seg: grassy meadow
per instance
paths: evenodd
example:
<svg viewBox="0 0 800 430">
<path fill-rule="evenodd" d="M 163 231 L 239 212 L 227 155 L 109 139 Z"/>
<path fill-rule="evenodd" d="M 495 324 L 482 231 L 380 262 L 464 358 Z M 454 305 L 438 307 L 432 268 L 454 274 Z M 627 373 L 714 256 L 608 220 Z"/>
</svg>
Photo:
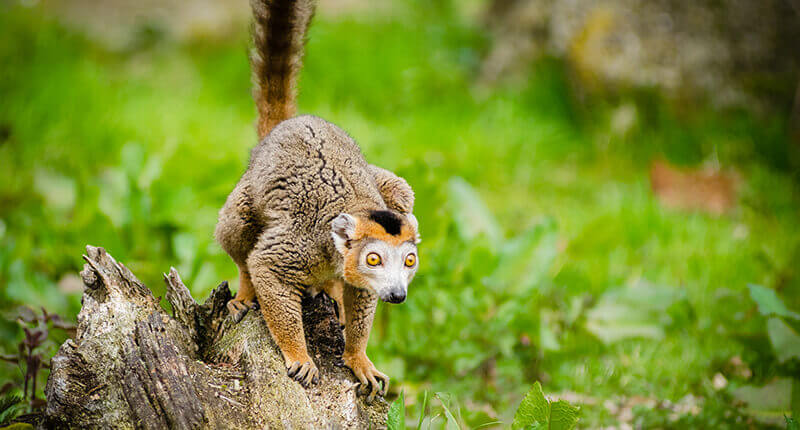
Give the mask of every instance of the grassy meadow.
<svg viewBox="0 0 800 430">
<path fill-rule="evenodd" d="M 643 90 L 579 96 L 562 61 L 545 58 L 531 65 L 524 78 L 485 88 L 474 84 L 490 38 L 479 26 L 446 8 L 424 11 L 423 3 L 411 2 L 401 13 L 379 17 L 319 14 L 312 26 L 300 85 L 299 112 L 316 114 L 343 127 L 360 143 L 367 160 L 404 176 L 415 189 L 421 230 L 420 269 L 403 306 L 380 305 L 368 351 L 377 367 L 392 377 L 391 401 L 403 391 L 410 420 L 416 422 L 424 393 L 444 393 L 431 403 L 428 420 L 443 427 L 442 400 L 455 408 L 464 429 L 501 420 L 508 427 L 521 398 L 537 380 L 549 394 L 581 407 L 579 427 L 741 428 L 782 425 L 790 410 L 791 374 L 800 368 L 771 347 L 766 316 L 751 297 L 750 283 L 774 291 L 789 310 L 800 311 L 800 201 L 797 154 L 792 152 L 782 114 L 723 110 L 663 101 L 656 92 Z M 14 321 L 17 304 L 43 308 L 74 321 L 82 295 L 76 281 L 85 244 L 103 246 L 159 295 L 164 291 L 160 275 L 175 265 L 196 298 L 203 299 L 222 279 L 237 284 L 236 267 L 212 239 L 217 211 L 245 168 L 255 136 L 245 29 L 231 37 L 175 42 L 147 32 L 129 49 L 112 52 L 61 26 L 38 7 L 0 6 L 0 308 L 6 317 L 0 325 L 0 353 L 14 353 L 23 333 Z M 740 183 L 736 208 L 722 216 L 665 209 L 650 191 L 649 163 L 657 158 L 688 167 L 710 164 L 736 170 Z M 0 380 L 22 381 L 21 368 L 2 362 Z M 798 332 L 797 320 L 786 318 L 787 328 Z M 800 403 L 800 382 L 794 381 L 796 403 Z"/>
</svg>

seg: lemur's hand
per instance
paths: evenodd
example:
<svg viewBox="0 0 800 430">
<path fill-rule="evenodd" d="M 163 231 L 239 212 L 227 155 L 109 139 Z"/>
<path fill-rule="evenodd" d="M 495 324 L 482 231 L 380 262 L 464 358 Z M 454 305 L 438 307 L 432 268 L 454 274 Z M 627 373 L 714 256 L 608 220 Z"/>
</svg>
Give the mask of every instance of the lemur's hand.
<svg viewBox="0 0 800 430">
<path fill-rule="evenodd" d="M 364 352 L 351 355 L 343 355 L 343 360 L 346 366 L 351 369 L 361 384 L 358 393 L 367 395 L 366 399 L 367 403 L 371 403 L 374 399 L 376 394 L 385 395 L 387 391 L 389 383 L 389 377 L 376 369 L 371 361 Z M 382 389 L 379 384 L 379 380 L 382 385 Z"/>
<path fill-rule="evenodd" d="M 287 372 L 288 376 L 299 382 L 302 386 L 307 387 L 313 383 L 317 383 L 319 380 L 319 371 L 311 358 L 307 357 L 306 359 L 293 361 L 287 360 Z"/>
<path fill-rule="evenodd" d="M 236 323 L 240 322 L 250 309 L 258 309 L 258 304 L 255 299 L 247 301 L 242 301 L 235 299 L 231 299 L 227 304 L 227 308 L 234 322 Z"/>
</svg>

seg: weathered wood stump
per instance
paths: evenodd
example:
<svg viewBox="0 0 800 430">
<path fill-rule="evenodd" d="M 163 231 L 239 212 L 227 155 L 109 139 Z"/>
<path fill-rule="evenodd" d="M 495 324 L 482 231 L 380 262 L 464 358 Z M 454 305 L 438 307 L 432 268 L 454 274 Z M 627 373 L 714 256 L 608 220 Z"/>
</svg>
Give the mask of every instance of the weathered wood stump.
<svg viewBox="0 0 800 430">
<path fill-rule="evenodd" d="M 115 261 L 104 249 L 88 246 L 85 267 L 81 273 L 85 286 L 76 339 L 65 342 L 52 361 L 52 370 L 46 386 L 47 406 L 42 426 L 64 428 L 385 428 L 388 405 L 382 398 L 369 405 L 356 392 L 357 383 L 349 369 L 342 367 L 340 357 L 344 341 L 331 299 L 323 295 L 303 300 L 304 322 L 309 351 L 320 369 L 320 383 L 306 389 L 288 377 L 280 353 L 258 311 L 249 313 L 237 324 L 230 319 L 225 305 L 231 296 L 227 283 L 220 284 L 203 304 L 196 303 L 174 269 L 165 278 L 167 285 L 166 299 L 173 307 L 173 316 L 163 310 L 150 291 L 122 264 Z"/>
</svg>

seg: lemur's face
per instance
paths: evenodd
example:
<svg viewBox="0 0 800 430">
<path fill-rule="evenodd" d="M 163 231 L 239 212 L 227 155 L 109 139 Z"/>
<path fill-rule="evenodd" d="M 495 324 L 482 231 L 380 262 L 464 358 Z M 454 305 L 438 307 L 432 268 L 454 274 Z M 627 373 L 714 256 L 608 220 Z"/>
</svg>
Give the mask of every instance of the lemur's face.
<svg viewBox="0 0 800 430">
<path fill-rule="evenodd" d="M 391 303 L 402 303 L 407 295 L 408 286 L 418 268 L 417 244 L 419 240 L 417 219 L 412 215 L 406 215 L 388 211 L 374 211 L 365 216 L 352 216 L 348 214 L 341 214 L 332 221 L 332 234 L 335 246 L 344 259 L 343 276 L 345 281 L 351 285 L 373 291 L 381 300 Z"/>
</svg>

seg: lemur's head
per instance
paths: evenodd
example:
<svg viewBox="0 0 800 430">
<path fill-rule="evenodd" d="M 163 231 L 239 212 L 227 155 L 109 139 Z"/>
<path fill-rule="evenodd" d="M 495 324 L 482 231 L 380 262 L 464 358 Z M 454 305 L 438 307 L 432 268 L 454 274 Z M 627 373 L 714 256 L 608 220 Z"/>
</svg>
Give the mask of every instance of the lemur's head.
<svg viewBox="0 0 800 430">
<path fill-rule="evenodd" d="M 418 232 L 418 223 L 414 215 L 387 210 L 375 210 L 362 215 L 339 214 L 332 222 L 332 234 L 335 246 L 344 259 L 343 270 L 344 280 L 351 285 L 373 291 L 384 301 L 392 303 L 402 303 L 406 298 L 408 286 L 418 269 L 417 244 L 420 240 Z"/>
</svg>

